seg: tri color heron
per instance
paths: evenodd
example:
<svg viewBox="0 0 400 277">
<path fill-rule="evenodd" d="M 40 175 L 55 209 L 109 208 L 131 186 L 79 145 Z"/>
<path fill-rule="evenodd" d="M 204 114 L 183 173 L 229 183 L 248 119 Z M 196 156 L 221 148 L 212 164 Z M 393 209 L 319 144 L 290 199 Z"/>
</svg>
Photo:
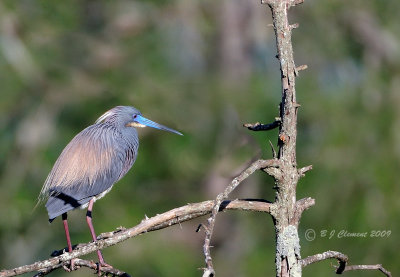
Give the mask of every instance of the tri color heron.
<svg viewBox="0 0 400 277">
<path fill-rule="evenodd" d="M 86 220 L 90 230 L 93 241 L 97 240 L 92 223 L 92 211 L 94 202 L 102 197 L 111 190 L 112 186 L 126 174 L 135 162 L 139 145 L 138 135 L 136 128 L 147 126 L 183 135 L 177 131 L 152 121 L 143 117 L 139 110 L 129 106 L 117 106 L 103 114 L 94 124 L 88 127 L 75 136 L 62 152 L 47 178 L 38 199 L 47 200 L 46 206 L 50 223 L 61 214 L 63 222 L 69 253 L 72 249 L 67 220 L 67 212 L 77 208 L 87 208 Z M 107 266 L 99 249 L 98 251 L 99 265 Z M 70 266 L 73 270 L 73 260 Z"/>
</svg>

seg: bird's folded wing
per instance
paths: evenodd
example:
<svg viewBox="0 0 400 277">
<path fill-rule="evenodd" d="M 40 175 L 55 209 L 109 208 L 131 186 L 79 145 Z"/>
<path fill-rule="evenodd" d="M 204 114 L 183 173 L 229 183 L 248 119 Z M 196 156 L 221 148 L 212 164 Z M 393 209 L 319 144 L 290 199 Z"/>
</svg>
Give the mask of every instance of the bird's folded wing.
<svg viewBox="0 0 400 277">
<path fill-rule="evenodd" d="M 48 201 L 46 205 L 50 219 L 54 218 L 69 210 L 71 210 L 85 204 L 92 198 L 110 189 L 114 183 L 118 181 L 125 172 L 125 160 L 126 153 L 125 149 L 117 148 L 123 138 L 116 132 L 109 127 L 102 125 L 92 125 L 81 132 L 68 144 L 56 162 L 46 181 L 42 193 L 44 197 L 48 197 Z"/>
</svg>

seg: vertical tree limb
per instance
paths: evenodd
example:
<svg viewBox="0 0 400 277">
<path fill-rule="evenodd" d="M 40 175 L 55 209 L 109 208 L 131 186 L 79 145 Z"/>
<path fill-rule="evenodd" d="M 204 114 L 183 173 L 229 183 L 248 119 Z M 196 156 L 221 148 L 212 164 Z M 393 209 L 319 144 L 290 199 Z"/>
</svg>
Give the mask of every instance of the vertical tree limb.
<svg viewBox="0 0 400 277">
<path fill-rule="evenodd" d="M 276 40 L 277 52 L 277 56 L 280 65 L 281 79 L 281 92 L 282 98 L 280 106 L 280 114 L 281 122 L 279 130 L 278 144 L 279 148 L 278 154 L 278 158 L 281 163 L 280 169 L 282 178 L 275 178 L 276 190 L 277 190 L 274 204 L 271 214 L 274 220 L 276 233 L 276 276 L 301 276 L 301 261 L 299 237 L 297 228 L 300 217 L 302 211 L 297 211 L 296 198 L 296 189 L 300 174 L 297 168 L 296 150 L 297 128 L 297 110 L 299 106 L 296 100 L 295 80 L 296 76 L 296 67 L 294 62 L 291 35 L 292 29 L 297 25 L 289 25 L 287 12 L 291 6 L 301 3 L 303 1 L 283 0 L 271 0 L 269 1 L 264 1 L 271 9 Z"/>
</svg>

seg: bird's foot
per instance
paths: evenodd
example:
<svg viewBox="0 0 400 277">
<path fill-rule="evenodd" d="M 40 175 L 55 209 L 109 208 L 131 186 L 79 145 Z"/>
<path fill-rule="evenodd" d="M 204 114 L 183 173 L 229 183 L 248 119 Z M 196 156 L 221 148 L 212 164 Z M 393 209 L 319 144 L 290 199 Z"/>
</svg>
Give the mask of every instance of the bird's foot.
<svg viewBox="0 0 400 277">
<path fill-rule="evenodd" d="M 68 272 L 70 272 L 78 268 L 76 267 L 74 261 L 75 263 L 75 259 L 71 259 L 69 265 L 67 264 L 63 265 L 64 270 Z"/>
<path fill-rule="evenodd" d="M 112 268 L 114 267 L 108 264 L 103 261 L 98 263 L 97 262 L 98 267 L 98 271 L 97 269 L 98 276 L 101 276 L 102 268 Z"/>
<path fill-rule="evenodd" d="M 104 262 L 99 265 L 102 267 L 113 268 L 113 266 L 108 264 Z"/>
</svg>

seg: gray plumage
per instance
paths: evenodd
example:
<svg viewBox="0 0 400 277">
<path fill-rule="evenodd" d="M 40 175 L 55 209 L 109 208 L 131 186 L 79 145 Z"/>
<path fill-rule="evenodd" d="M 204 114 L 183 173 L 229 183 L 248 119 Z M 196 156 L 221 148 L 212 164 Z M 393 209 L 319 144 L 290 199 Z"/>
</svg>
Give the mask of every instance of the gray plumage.
<svg viewBox="0 0 400 277">
<path fill-rule="evenodd" d="M 75 136 L 62 152 L 47 178 L 39 196 L 40 201 L 47 200 L 46 206 L 50 222 L 61 214 L 68 246 L 68 253 L 73 251 L 67 220 L 67 212 L 79 207 L 88 207 L 86 218 L 92 237 L 93 241 L 97 240 L 92 221 L 92 211 L 94 202 L 102 197 L 111 190 L 112 186 L 126 174 L 135 162 L 139 145 L 138 136 L 136 128 L 147 126 L 183 135 L 177 131 L 152 121 L 143 117 L 137 109 L 127 106 L 118 106 L 104 113 L 93 125 L 88 127 Z M 107 266 L 99 249 L 98 252 L 99 266 Z M 71 260 L 71 270 L 75 267 L 72 259 Z"/>
<path fill-rule="evenodd" d="M 100 199 L 103 192 L 108 192 L 114 184 L 126 174 L 135 162 L 139 145 L 138 137 L 136 129 L 125 125 L 132 121 L 134 115 L 140 115 L 139 111 L 132 107 L 118 106 L 109 111 L 99 118 L 94 125 L 89 126 L 73 138 L 60 155 L 46 180 L 40 195 L 41 199 L 48 199 L 46 206 L 50 221 L 60 215 L 78 207 L 84 208 L 91 198 Z"/>
</svg>

